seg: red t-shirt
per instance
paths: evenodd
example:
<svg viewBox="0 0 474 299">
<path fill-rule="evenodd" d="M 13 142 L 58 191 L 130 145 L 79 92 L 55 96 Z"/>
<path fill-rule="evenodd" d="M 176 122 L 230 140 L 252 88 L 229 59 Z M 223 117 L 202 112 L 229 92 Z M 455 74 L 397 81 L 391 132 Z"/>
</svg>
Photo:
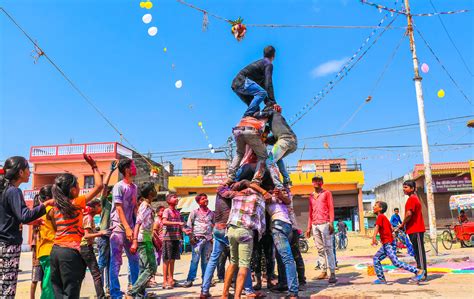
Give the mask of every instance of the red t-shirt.
<svg viewBox="0 0 474 299">
<path fill-rule="evenodd" d="M 393 243 L 392 227 L 389 220 L 388 219 L 384 214 L 379 214 L 377 217 L 376 222 L 375 224 L 379 226 L 379 233 L 382 244 Z"/>
<path fill-rule="evenodd" d="M 425 226 L 422 213 L 422 207 L 419 199 L 416 194 L 412 194 L 408 199 L 405 206 L 405 214 L 408 210 L 412 212 L 411 220 L 406 223 L 406 233 L 409 234 L 425 232 Z"/>
</svg>

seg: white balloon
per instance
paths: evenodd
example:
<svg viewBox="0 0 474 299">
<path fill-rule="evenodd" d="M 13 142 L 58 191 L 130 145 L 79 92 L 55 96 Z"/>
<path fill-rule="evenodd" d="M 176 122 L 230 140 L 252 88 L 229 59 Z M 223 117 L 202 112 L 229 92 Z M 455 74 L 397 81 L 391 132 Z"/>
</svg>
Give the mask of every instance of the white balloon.
<svg viewBox="0 0 474 299">
<path fill-rule="evenodd" d="M 211 149 L 214 147 L 212 146 L 214 145 L 210 144 L 207 146 Z"/>
<path fill-rule="evenodd" d="M 183 83 L 181 80 L 179 80 L 175 82 L 175 87 L 179 89 L 182 87 Z"/>
<path fill-rule="evenodd" d="M 214 154 L 215 153 L 215 149 L 211 149 L 211 153 Z"/>
<path fill-rule="evenodd" d="M 155 36 L 157 34 L 158 30 L 158 28 L 156 27 L 150 27 L 148 30 L 148 34 L 151 36 Z"/>
<path fill-rule="evenodd" d="M 150 14 L 146 14 L 142 17 L 142 21 L 146 24 L 150 23 L 152 20 L 152 15 Z"/>
</svg>

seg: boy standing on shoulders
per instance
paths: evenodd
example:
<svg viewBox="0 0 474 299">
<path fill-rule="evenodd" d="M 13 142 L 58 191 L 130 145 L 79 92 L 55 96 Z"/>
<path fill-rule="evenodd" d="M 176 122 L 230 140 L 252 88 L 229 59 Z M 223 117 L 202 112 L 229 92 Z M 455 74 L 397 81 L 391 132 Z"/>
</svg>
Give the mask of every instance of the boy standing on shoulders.
<svg viewBox="0 0 474 299">
<path fill-rule="evenodd" d="M 414 267 L 400 261 L 398 259 L 396 255 L 396 245 L 392 233 L 392 227 L 388 219 L 384 214 L 387 209 L 387 203 L 380 201 L 378 201 L 374 204 L 373 211 L 377 216 L 375 228 L 372 240 L 372 245 L 376 246 L 378 243 L 376 239 L 377 234 L 379 234 L 382 245 L 375 255 L 373 259 L 375 271 L 378 279 L 374 281 L 374 284 L 386 284 L 381 261 L 387 257 L 391 260 L 392 264 L 397 267 L 413 273 L 416 276 L 409 281 L 414 282 L 419 282 L 425 275 L 425 270 L 419 270 Z"/>
<path fill-rule="evenodd" d="M 208 199 L 206 194 L 202 193 L 197 195 L 195 199 L 199 206 L 199 208 L 191 212 L 187 222 L 187 226 L 190 230 L 192 247 L 192 259 L 187 279 L 183 286 L 186 288 L 191 287 L 196 276 L 199 262 L 201 259 L 201 269 L 203 282 L 207 266 L 212 250 L 212 233 L 214 225 L 214 213 L 208 207 Z"/>
<path fill-rule="evenodd" d="M 333 250 L 333 241 L 331 236 L 334 232 L 334 207 L 332 194 L 330 191 L 323 189 L 323 177 L 318 175 L 311 180 L 315 190 L 310 196 L 309 201 L 309 217 L 306 237 L 309 238 L 313 234 L 314 239 L 318 252 L 320 261 L 322 261 L 322 272 L 317 278 L 318 280 L 327 279 L 327 268 L 329 265 L 330 274 L 329 283 L 336 283 L 337 281 L 335 274 L 335 258 Z"/>
<path fill-rule="evenodd" d="M 426 255 L 424 245 L 424 238 L 425 226 L 422 213 L 422 207 L 419 199 L 415 193 L 416 189 L 416 183 L 412 180 L 408 180 L 403 183 L 403 190 L 405 194 L 409 196 L 405 206 L 405 217 L 400 227 L 406 227 L 406 232 L 413 246 L 417 268 L 425 270 L 423 280 L 427 280 L 427 270 Z"/>
</svg>

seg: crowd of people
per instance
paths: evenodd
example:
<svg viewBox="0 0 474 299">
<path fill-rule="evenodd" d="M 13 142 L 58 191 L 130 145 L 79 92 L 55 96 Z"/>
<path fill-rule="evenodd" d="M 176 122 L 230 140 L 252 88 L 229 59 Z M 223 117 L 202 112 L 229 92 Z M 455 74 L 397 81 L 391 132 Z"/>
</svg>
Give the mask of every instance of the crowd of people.
<svg viewBox="0 0 474 299">
<path fill-rule="evenodd" d="M 133 160 L 126 158 L 112 163 L 104 181 L 95 161 L 88 155 L 83 156 L 94 174 L 95 186 L 89 193 L 81 196 L 77 177 L 68 173 L 58 175 L 53 184 L 42 187 L 35 199 L 34 208 L 28 209 L 19 186 L 29 180 L 30 173 L 27 159 L 18 156 L 6 159 L 0 179 L 0 296 L 15 297 L 22 238 L 19 225 L 31 224 L 34 232 L 32 294 L 33 298 L 37 284 L 41 281 L 41 298 L 79 298 L 83 279 L 88 267 L 93 278 L 97 298 L 120 298 L 124 296 L 137 297 L 142 295 L 147 287 L 158 287 L 155 277 L 157 266 L 163 263 L 163 277 L 162 288 L 191 287 L 196 279 L 200 263 L 202 281 L 200 298 L 209 298 L 215 270 L 224 284 L 222 298 L 227 298 L 232 285 L 236 299 L 244 293 L 248 297 L 265 297 L 262 272 L 266 273 L 266 287 L 273 292 L 287 292 L 288 298 L 297 298 L 300 291 L 306 288 L 305 264 L 300 251 L 298 240 L 301 233 L 294 211 L 290 177 L 282 160 L 297 149 L 297 137 L 282 115 L 273 93 L 272 74 L 275 49 L 270 45 L 264 49 L 264 58 L 249 65 L 240 71 L 232 83 L 232 88 L 248 107 L 233 132 L 236 144 L 236 154 L 229 168 L 228 180 L 217 188 L 215 210 L 211 212 L 207 194 L 198 194 L 195 199 L 199 207 L 190 214 L 185 223 L 177 207 L 180 198 L 172 192 L 165 197 L 167 206 L 151 207 L 157 195 L 154 184 L 149 181 L 138 186 L 133 182 L 138 170 Z M 416 268 L 398 261 L 393 247 L 392 226 L 384 214 L 387 209 L 386 203 L 379 201 L 374 205 L 374 212 L 378 215 L 372 244 L 377 244 L 376 235 L 379 234 L 382 245 L 374 257 L 374 264 L 378 278 L 375 283 L 386 283 L 380 261 L 389 256 L 394 265 L 414 273 L 414 282 L 426 278 L 426 259 L 423 243 L 424 226 L 420 202 L 416 196 L 414 182 L 408 180 L 403 187 L 408 197 L 405 218 L 395 229 L 405 228 L 415 250 Z M 309 195 L 309 214 L 305 237 L 313 236 L 321 264 L 321 272 L 317 279 L 337 283 L 334 232 L 334 204 L 331 191 L 323 189 L 324 181 L 322 176 L 316 176 L 311 180 L 315 191 Z M 192 256 L 186 281 L 179 284 L 174 278 L 175 263 L 181 256 L 181 240 L 184 234 L 189 236 L 192 249 Z M 120 286 L 119 275 L 123 253 L 127 255 L 129 286 Z M 122 179 L 113 186 L 109 186 L 110 175 L 118 168 Z M 340 220 L 337 226 L 342 238 L 346 238 L 347 226 Z M 100 214 L 100 225 L 96 229 L 93 218 Z M 98 249 L 98 260 L 94 252 L 94 242 Z M 259 110 L 261 102 L 265 102 L 265 109 Z M 227 258 L 230 263 L 224 271 Z"/>
</svg>

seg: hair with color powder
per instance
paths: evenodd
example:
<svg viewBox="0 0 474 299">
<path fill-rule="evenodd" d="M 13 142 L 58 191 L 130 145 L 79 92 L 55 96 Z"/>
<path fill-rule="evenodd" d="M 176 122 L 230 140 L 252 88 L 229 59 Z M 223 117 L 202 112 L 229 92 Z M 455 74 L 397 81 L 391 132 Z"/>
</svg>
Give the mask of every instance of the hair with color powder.
<svg viewBox="0 0 474 299">
<path fill-rule="evenodd" d="M 125 176 L 125 170 L 130 168 L 133 161 L 132 159 L 124 158 L 126 159 L 121 159 L 118 164 L 118 168 L 120 173 Z"/>
<path fill-rule="evenodd" d="M 56 206 L 62 215 L 67 219 L 75 218 L 80 210 L 81 209 L 72 204 L 72 196 L 70 192 L 73 187 L 78 187 L 77 178 L 73 175 L 69 173 L 66 173 L 59 175 L 55 178 L 55 182 L 52 188 L 52 193 L 55 200 Z"/>
</svg>

